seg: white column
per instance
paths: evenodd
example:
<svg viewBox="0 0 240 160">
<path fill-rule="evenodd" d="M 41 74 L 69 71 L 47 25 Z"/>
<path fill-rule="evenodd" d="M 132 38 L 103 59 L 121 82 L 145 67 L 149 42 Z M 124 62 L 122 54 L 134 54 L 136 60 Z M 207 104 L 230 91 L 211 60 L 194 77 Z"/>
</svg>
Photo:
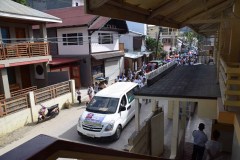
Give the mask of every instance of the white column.
<svg viewBox="0 0 240 160">
<path fill-rule="evenodd" d="M 151 99 L 152 112 L 155 112 L 157 109 L 157 101 L 155 99 Z"/>
<path fill-rule="evenodd" d="M 135 130 L 138 132 L 140 129 L 140 112 L 139 99 L 137 98 L 135 98 L 135 107 L 136 105 L 135 114 Z"/>
<path fill-rule="evenodd" d="M 32 122 L 37 121 L 37 119 L 38 111 L 36 110 L 35 103 L 34 92 L 32 91 L 30 92 L 29 93 L 29 97 L 28 95 L 29 99 L 29 103 L 30 105 L 29 108 L 30 106 L 31 116 Z"/>
<path fill-rule="evenodd" d="M 178 141 L 179 129 L 178 131 L 179 125 L 179 101 L 174 101 L 173 104 L 174 102 L 173 115 L 173 125 L 172 132 L 171 147 L 171 152 L 170 159 L 175 159 L 175 158 L 177 154 Z"/>
<path fill-rule="evenodd" d="M 75 100 L 75 80 L 69 80 L 70 84 L 71 91 L 72 99 L 72 103 L 73 103 L 77 102 Z"/>
<path fill-rule="evenodd" d="M 31 42 L 34 42 L 34 38 L 33 34 L 32 25 L 29 25 L 28 28 L 28 34 L 30 35 L 28 35 L 30 39 Z"/>
<path fill-rule="evenodd" d="M 42 23 L 40 26 L 40 30 L 41 38 L 44 38 L 44 40 L 42 41 L 46 42 L 47 40 L 47 36 L 46 23 Z"/>
<path fill-rule="evenodd" d="M 8 69 L 5 68 L 1 69 L 1 76 L 3 89 L 5 97 L 6 98 L 10 98 L 11 96 L 9 84 L 7 72 L 7 70 Z"/>
</svg>

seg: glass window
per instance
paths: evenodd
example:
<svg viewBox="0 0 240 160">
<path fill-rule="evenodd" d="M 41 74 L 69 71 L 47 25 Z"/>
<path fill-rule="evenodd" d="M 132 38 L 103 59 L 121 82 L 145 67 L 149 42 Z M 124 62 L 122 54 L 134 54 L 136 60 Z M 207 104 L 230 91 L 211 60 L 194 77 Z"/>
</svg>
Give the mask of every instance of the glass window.
<svg viewBox="0 0 240 160">
<path fill-rule="evenodd" d="M 87 106 L 86 110 L 90 112 L 99 113 L 107 114 L 111 114 L 112 112 L 112 114 L 116 112 L 118 106 L 119 100 L 118 98 L 114 98 L 104 97 L 94 96 L 90 102 Z"/>
<path fill-rule="evenodd" d="M 127 98 L 129 103 L 130 103 L 135 99 L 134 92 L 136 92 L 138 90 L 138 86 L 137 86 L 128 92 L 127 93 Z"/>
<path fill-rule="evenodd" d="M 98 43 L 101 44 L 113 44 L 113 34 L 111 33 L 98 33 Z"/>
<path fill-rule="evenodd" d="M 62 34 L 63 40 L 63 45 L 83 45 L 83 34 L 81 33 L 69 33 L 67 34 Z"/>
<path fill-rule="evenodd" d="M 9 28 L 5 27 L 1 27 L 0 30 L 1 28 L 1 32 L 2 38 L 4 43 L 11 43 L 10 39 L 9 41 L 10 37 L 10 33 Z"/>
</svg>

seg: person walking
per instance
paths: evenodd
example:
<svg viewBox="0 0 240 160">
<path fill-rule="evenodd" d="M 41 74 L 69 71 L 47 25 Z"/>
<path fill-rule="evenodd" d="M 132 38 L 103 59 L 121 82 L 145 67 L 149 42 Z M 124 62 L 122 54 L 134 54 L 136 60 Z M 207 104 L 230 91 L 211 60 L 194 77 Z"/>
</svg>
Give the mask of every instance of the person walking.
<svg viewBox="0 0 240 160">
<path fill-rule="evenodd" d="M 220 132 L 218 130 L 214 130 L 212 136 L 212 140 L 207 141 L 206 145 L 205 146 L 207 153 L 206 151 L 207 155 L 206 160 L 220 160 L 221 156 L 222 145 L 218 140 L 220 136 Z"/>
<path fill-rule="evenodd" d="M 200 123 L 198 127 L 200 129 L 198 130 L 194 130 L 192 134 L 194 139 L 194 143 L 192 155 L 192 160 L 202 160 L 203 158 L 205 148 L 205 144 L 208 140 L 207 135 L 202 131 L 205 129 L 205 125 L 202 123 Z"/>
<path fill-rule="evenodd" d="M 79 88 L 76 93 L 77 93 L 77 99 L 80 105 L 81 103 L 81 93 Z"/>
</svg>

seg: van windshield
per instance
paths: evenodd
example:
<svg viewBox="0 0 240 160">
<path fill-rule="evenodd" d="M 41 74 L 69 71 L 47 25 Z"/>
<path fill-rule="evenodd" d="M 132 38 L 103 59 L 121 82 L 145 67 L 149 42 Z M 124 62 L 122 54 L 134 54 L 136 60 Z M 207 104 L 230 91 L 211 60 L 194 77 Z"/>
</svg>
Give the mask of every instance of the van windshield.
<svg viewBox="0 0 240 160">
<path fill-rule="evenodd" d="M 103 97 L 94 96 L 90 102 L 87 106 L 86 110 L 90 112 L 99 113 L 108 114 L 115 113 L 118 106 L 119 100 L 119 98 L 115 98 Z"/>
</svg>

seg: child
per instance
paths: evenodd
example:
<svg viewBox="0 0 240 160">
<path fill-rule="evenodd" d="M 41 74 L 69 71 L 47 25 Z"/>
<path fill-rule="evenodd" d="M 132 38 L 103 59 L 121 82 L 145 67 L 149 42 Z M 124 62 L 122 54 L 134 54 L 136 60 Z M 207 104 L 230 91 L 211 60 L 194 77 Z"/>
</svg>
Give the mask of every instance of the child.
<svg viewBox="0 0 240 160">
<path fill-rule="evenodd" d="M 77 91 L 77 99 L 79 103 L 80 105 L 81 103 L 81 93 L 79 88 Z"/>
</svg>

